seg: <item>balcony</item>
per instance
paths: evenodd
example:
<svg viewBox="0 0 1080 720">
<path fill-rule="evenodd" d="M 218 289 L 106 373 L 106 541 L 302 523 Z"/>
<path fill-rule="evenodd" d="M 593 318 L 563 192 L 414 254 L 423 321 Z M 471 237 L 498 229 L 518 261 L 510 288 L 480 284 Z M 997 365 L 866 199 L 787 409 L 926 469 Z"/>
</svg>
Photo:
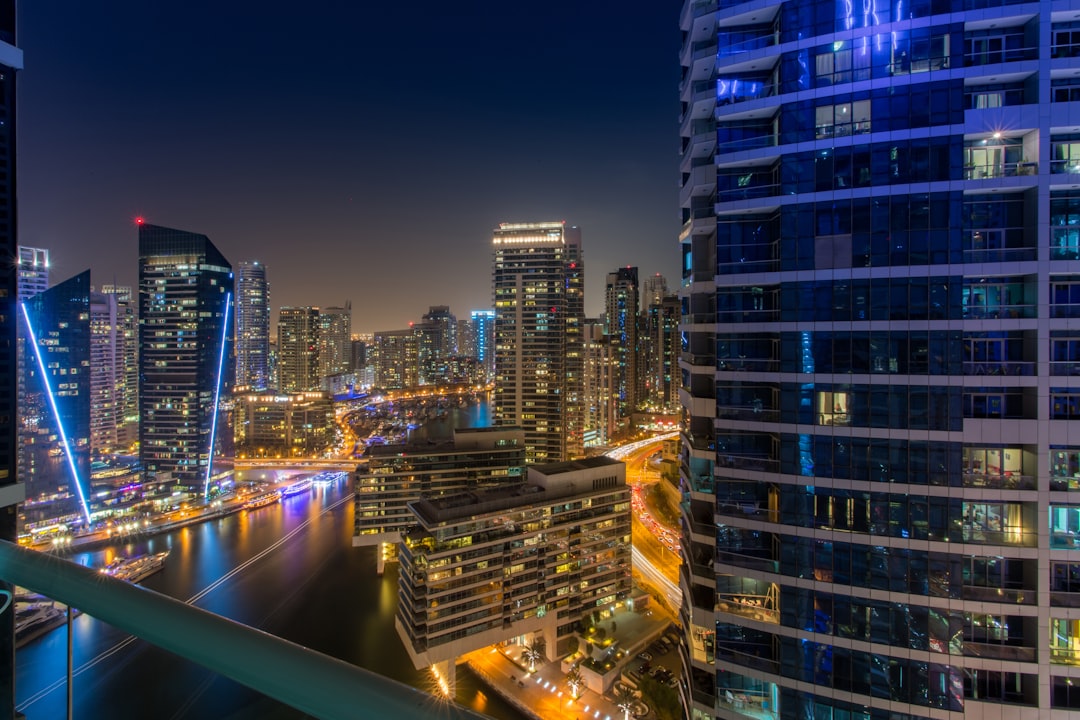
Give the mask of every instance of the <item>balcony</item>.
<svg viewBox="0 0 1080 720">
<path fill-rule="evenodd" d="M 987 179 L 1009 177 L 1034 176 L 1038 174 L 1038 162 L 1033 162 L 1021 161 L 1017 162 L 1006 162 L 991 164 L 977 165 L 969 164 L 964 166 L 964 180 L 970 180 Z"/>
<path fill-rule="evenodd" d="M 963 362 L 963 369 L 964 375 L 973 376 L 1034 376 L 1036 372 L 1036 366 L 1035 362 L 978 361 L 980 362 Z"/>
</svg>

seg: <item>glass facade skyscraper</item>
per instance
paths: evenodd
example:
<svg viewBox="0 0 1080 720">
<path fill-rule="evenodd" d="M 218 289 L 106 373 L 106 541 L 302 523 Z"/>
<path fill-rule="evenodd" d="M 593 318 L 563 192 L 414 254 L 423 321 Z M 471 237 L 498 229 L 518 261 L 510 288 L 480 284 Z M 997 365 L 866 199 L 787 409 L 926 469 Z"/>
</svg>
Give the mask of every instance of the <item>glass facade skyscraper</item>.
<svg viewBox="0 0 1080 720">
<path fill-rule="evenodd" d="M 217 424 L 218 391 L 225 379 L 230 377 L 227 328 L 233 283 L 232 266 L 205 235 L 146 224 L 139 224 L 139 249 L 140 355 L 139 359 L 140 459 L 147 477 L 169 472 L 181 492 L 200 497 L 210 489 L 212 455 Z"/>
<path fill-rule="evenodd" d="M 91 361 L 90 272 L 86 271 L 24 300 L 27 346 L 25 391 L 20 409 L 21 479 L 25 483 L 28 501 L 22 508 L 25 531 L 46 524 L 89 524 L 91 429 Z"/>
<path fill-rule="evenodd" d="M 1080 609 L 1080 328 L 1080 70 L 1080 5 L 1076 2 L 1013 3 L 978 0 L 894 2 L 686 0 L 682 12 L 682 389 L 685 423 L 682 463 L 686 701 L 693 717 L 853 718 L 1043 717 L 1080 707 Z"/>
<path fill-rule="evenodd" d="M 268 389 L 270 385 L 269 370 L 270 310 L 270 285 L 267 278 L 266 266 L 258 261 L 243 261 L 239 263 L 236 280 L 236 385 L 259 391 Z"/>
</svg>

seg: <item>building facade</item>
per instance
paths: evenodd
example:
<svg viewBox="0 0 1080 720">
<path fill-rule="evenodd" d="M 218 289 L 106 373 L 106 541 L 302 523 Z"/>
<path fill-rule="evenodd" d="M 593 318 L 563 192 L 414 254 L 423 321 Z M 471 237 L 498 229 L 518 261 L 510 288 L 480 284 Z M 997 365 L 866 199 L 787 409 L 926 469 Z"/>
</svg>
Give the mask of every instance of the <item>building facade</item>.
<svg viewBox="0 0 1080 720">
<path fill-rule="evenodd" d="M 625 267 L 608 274 L 605 289 L 605 330 L 612 348 L 614 366 L 616 414 L 620 423 L 628 426 L 630 418 L 638 405 L 638 344 L 638 308 L 640 303 L 638 277 L 638 267 Z"/>
<path fill-rule="evenodd" d="M 22 301 L 48 289 L 50 268 L 49 251 L 46 249 L 18 246 L 18 299 Z"/>
<path fill-rule="evenodd" d="M 494 378 L 495 359 L 494 344 L 494 327 L 495 311 L 490 309 L 471 311 L 470 316 L 472 328 L 472 335 L 475 345 L 475 356 L 481 363 L 485 370 L 486 376 L 489 381 Z"/>
<path fill-rule="evenodd" d="M 502 223 L 493 233 L 493 290 L 495 310 L 494 342 L 496 371 L 493 412 L 497 424 L 520 427 L 525 430 L 527 462 L 543 463 L 567 459 L 572 452 L 579 454 L 567 431 L 572 408 L 567 398 L 580 396 L 580 387 L 569 388 L 569 380 L 581 385 L 580 368 L 574 377 L 568 373 L 568 337 L 581 341 L 581 333 L 567 335 L 571 312 L 578 312 L 578 302 L 568 300 L 568 273 L 570 264 L 581 260 L 581 234 L 576 228 L 568 228 L 562 222 Z M 577 318 L 575 327 L 579 328 L 584 318 Z"/>
<path fill-rule="evenodd" d="M 240 261 L 236 275 L 236 387 L 259 391 L 266 390 L 270 385 L 269 360 L 270 325 L 270 285 L 267 278 L 266 266 L 258 261 Z"/>
<path fill-rule="evenodd" d="M 216 441 L 219 394 L 227 379 L 233 375 L 227 346 L 234 280 L 230 263 L 205 235 L 139 223 L 139 345 L 140 460 L 148 479 L 169 472 L 180 492 L 193 496 L 204 496 L 211 490 L 212 462 Z"/>
<path fill-rule="evenodd" d="M 307 307 L 280 307 L 277 331 L 277 361 L 278 389 L 283 393 L 311 392 L 320 390 L 321 372 L 319 334 L 319 308 L 306 306 Z"/>
<path fill-rule="evenodd" d="M 24 498 L 23 487 L 18 481 L 16 464 L 17 398 L 18 388 L 17 369 L 19 364 L 18 329 L 22 321 L 17 303 L 19 299 L 17 263 L 13 262 L 0 263 L 0 539 L 12 542 L 17 540 L 18 503 Z M 17 258 L 17 219 L 16 196 L 17 179 L 16 154 L 16 73 L 23 65 L 22 51 L 16 46 L 16 3 L 10 2 L 0 6 L 0 121 L 0 225 L 0 248 L 5 258 Z M 14 613 L 0 614 L 0 717 L 15 717 L 15 658 Z M 14 587 L 9 583 L 0 580 L 0 588 L 13 593 Z"/>
<path fill-rule="evenodd" d="M 388 546 L 397 544 L 416 521 L 408 506 L 409 502 L 484 488 L 519 484 L 525 480 L 525 437 L 520 429 L 494 428 L 456 428 L 451 440 L 441 442 L 417 441 L 409 444 L 372 446 L 366 452 L 367 464 L 356 471 L 353 477 L 356 492 L 353 546 L 384 545 L 378 557 L 379 573 L 390 555 Z"/>
<path fill-rule="evenodd" d="M 581 619 L 588 613 L 626 598 L 630 591 L 630 493 L 623 464 L 604 456 L 571 462 L 529 466 L 527 483 L 410 502 L 416 525 L 400 542 L 399 604 L 395 624 L 399 635 L 416 668 L 445 663 L 451 677 L 454 659 L 468 652 L 530 633 L 551 660 L 567 655 Z"/>
<path fill-rule="evenodd" d="M 335 418 L 332 399 L 327 392 L 309 392 L 286 395 L 270 393 L 243 393 L 234 396 L 235 453 L 242 457 L 309 457 L 323 453 L 333 444 L 335 433 Z"/>
<path fill-rule="evenodd" d="M 417 338 L 411 327 L 403 330 L 383 331 L 375 333 L 369 359 L 374 365 L 374 379 L 375 387 L 387 390 L 414 388 L 419 384 L 418 353 L 418 345 Z"/>
<path fill-rule="evenodd" d="M 23 318 L 26 329 L 25 393 L 22 398 L 19 416 L 20 476 L 26 487 L 27 502 L 22 506 L 22 525 L 25 532 L 44 525 L 63 524 L 89 526 L 91 522 L 90 497 L 90 467 L 93 382 L 91 372 L 92 346 L 90 290 L 90 272 L 85 271 L 23 301 Z"/>
<path fill-rule="evenodd" d="M 107 284 L 100 289 L 103 294 L 115 296 L 117 307 L 117 321 L 122 338 L 121 377 L 118 388 L 118 421 L 117 436 L 118 444 L 129 452 L 134 452 L 134 445 L 138 442 L 139 424 L 138 384 L 139 330 L 136 302 L 130 286 L 119 286 Z"/>
<path fill-rule="evenodd" d="M 693 717 L 822 718 L 1064 717 L 1080 707 L 1080 563 L 1074 539 L 1080 530 L 1080 429 L 1074 368 L 1080 359 L 1075 317 L 1080 306 L 1080 191 L 1074 181 L 1077 161 L 1076 3 L 718 2 L 686 1 L 682 10 L 683 343 L 683 573 L 687 703 Z"/>
<path fill-rule="evenodd" d="M 116 452 L 120 447 L 120 429 L 123 423 L 125 376 L 124 370 L 125 338 L 122 312 L 115 294 L 91 292 L 89 297 L 90 345 L 90 445 L 93 453 Z"/>
<path fill-rule="evenodd" d="M 351 336 L 351 302 L 346 302 L 344 307 L 327 307 L 319 310 L 317 328 L 320 388 L 327 389 L 326 378 L 349 372 L 352 359 Z"/>
</svg>

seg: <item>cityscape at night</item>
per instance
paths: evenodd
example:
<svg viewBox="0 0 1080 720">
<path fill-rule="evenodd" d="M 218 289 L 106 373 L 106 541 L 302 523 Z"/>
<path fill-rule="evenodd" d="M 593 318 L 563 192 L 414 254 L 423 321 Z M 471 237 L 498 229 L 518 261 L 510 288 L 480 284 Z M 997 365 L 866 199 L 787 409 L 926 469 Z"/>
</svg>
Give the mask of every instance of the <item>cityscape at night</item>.
<svg viewBox="0 0 1080 720">
<path fill-rule="evenodd" d="M 1080 0 L 809 0 L 687 0 L 636 7 L 560 2 L 528 9 L 483 1 L 436 14 L 434 5 L 270 6 L 138 3 L 68 7 L 0 1 L 0 314 L 0 720 L 51 718 L 457 718 L 507 720 L 1064 720 L 1080 708 L 1080 384 L 1080 112 Z"/>
</svg>

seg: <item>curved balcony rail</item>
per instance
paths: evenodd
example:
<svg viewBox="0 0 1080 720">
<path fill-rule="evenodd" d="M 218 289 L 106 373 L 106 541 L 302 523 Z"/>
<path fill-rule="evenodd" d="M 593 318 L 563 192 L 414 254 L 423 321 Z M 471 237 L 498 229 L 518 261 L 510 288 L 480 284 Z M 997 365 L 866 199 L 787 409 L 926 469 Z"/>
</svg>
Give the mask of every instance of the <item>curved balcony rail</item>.
<svg viewBox="0 0 1080 720">
<path fill-rule="evenodd" d="M 964 640 L 962 647 L 963 656 L 1024 662 L 1036 662 L 1036 648 L 1030 647 L 992 643 L 986 643 Z"/>
<path fill-rule="evenodd" d="M 435 701 L 432 696 L 379 675 L 147 589 L 101 574 L 93 569 L 0 540 L 0 578 L 73 607 L 114 626 L 312 716 L 329 720 L 361 718 L 452 718 L 484 720 L 485 716 L 463 708 Z"/>
<path fill-rule="evenodd" d="M 1037 59 L 1039 47 L 1026 47 L 976 50 L 964 53 L 964 63 L 966 67 L 981 66 L 986 65 Z"/>
</svg>

